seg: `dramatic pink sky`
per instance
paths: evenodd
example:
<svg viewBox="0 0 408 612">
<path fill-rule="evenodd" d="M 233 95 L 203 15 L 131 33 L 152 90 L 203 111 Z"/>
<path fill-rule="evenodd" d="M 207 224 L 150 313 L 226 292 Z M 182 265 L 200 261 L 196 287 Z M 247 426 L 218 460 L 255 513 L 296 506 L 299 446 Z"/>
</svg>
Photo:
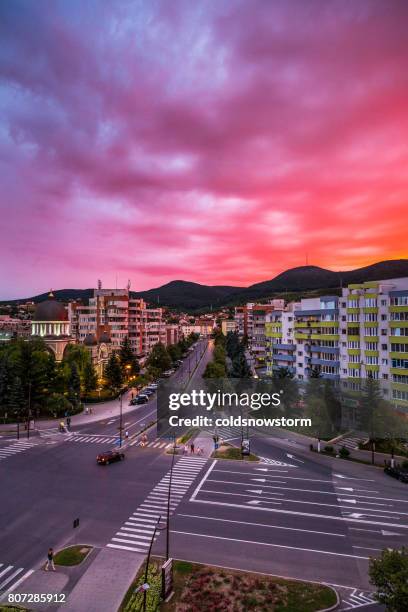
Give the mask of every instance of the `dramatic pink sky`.
<svg viewBox="0 0 408 612">
<path fill-rule="evenodd" d="M 304 264 L 307 252 L 310 263 L 333 269 L 353 268 L 387 258 L 408 257 L 408 2 L 404 0 L 203 0 L 63 1 L 7 0 L 0 3 L 0 175 L 1 185 L 0 298 L 22 297 L 52 288 L 95 286 L 99 277 L 106 286 L 124 286 L 130 277 L 133 289 L 147 289 L 177 278 L 210 284 L 246 284 L 270 278 L 286 268 Z"/>
</svg>

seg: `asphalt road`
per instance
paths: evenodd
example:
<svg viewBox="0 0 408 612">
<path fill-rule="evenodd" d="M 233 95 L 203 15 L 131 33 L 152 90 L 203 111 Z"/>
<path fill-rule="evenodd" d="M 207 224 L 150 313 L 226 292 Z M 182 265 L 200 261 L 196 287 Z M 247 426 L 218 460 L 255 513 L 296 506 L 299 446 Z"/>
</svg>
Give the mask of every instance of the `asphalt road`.
<svg viewBox="0 0 408 612">
<path fill-rule="evenodd" d="M 178 558 L 290 577 L 321 581 L 337 585 L 346 602 L 342 609 L 368 604 L 370 600 L 367 566 L 369 555 L 378 555 L 382 548 L 408 544 L 408 486 L 386 477 L 381 470 L 311 453 L 303 440 L 280 431 L 274 437 L 254 435 L 251 440 L 251 450 L 265 459 L 263 464 L 176 458 L 171 525 L 171 555 Z M 119 414 L 98 422 L 74 427 L 71 435 L 50 433 L 18 444 L 9 440 L 0 440 L 0 483 L 2 494 L 0 509 L 0 590 L 9 587 L 29 569 L 39 567 L 49 546 L 56 549 L 74 543 L 119 547 L 137 551 L 145 550 L 151 533 L 151 522 L 165 511 L 171 455 L 166 454 L 167 440 L 157 439 L 156 427 L 149 429 L 149 446 L 142 449 L 133 433 L 155 416 L 154 400 L 126 414 L 124 424 L 131 434 L 124 462 L 104 467 L 96 466 L 95 455 L 103 449 L 112 447 L 118 439 Z M 223 439 L 239 444 L 240 428 L 225 428 L 219 432 Z M 193 374 L 191 385 L 197 384 L 212 353 L 209 349 Z M 157 554 L 164 554 L 165 538 L 159 537 L 153 550 Z M 188 373 L 185 367 L 176 373 L 183 381 Z M 80 518 L 80 527 L 73 530 L 72 521 Z M 1 583 L 19 570 L 4 588 Z"/>
<path fill-rule="evenodd" d="M 156 408 L 154 399 L 147 404 L 137 407 L 124 417 L 124 425 L 130 434 L 125 461 L 107 466 L 97 466 L 95 457 L 99 452 L 114 447 L 118 441 L 119 407 L 117 416 L 94 423 L 74 426 L 70 434 L 61 434 L 53 428 L 42 431 L 41 435 L 17 441 L 5 437 L 0 439 L 0 487 L 1 491 L 0 518 L 0 592 L 9 588 L 28 571 L 39 566 L 44 561 L 48 547 L 52 546 L 55 550 L 73 543 L 89 544 L 98 547 L 105 546 L 120 527 L 142 502 L 169 469 L 172 457 L 164 452 L 168 441 L 156 440 L 156 427 L 148 430 L 149 446 L 143 449 L 137 444 L 139 437 L 132 437 L 143 426 L 156 418 Z M 175 375 L 180 381 L 188 378 L 190 369 L 192 380 L 200 378 L 211 353 L 207 350 L 199 362 L 199 356 L 206 343 L 200 342 L 197 348 L 197 369 L 194 352 L 189 369 L 188 359 Z M 79 528 L 73 529 L 73 520 L 80 518 Z"/>
</svg>

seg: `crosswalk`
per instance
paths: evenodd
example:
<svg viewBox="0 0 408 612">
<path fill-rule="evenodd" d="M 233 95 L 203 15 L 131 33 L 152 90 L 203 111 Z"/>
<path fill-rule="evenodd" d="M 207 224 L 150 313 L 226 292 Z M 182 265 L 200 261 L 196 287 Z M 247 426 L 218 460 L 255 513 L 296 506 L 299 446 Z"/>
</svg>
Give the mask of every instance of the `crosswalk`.
<svg viewBox="0 0 408 612">
<path fill-rule="evenodd" d="M 298 466 L 284 462 L 264 457 L 259 457 L 261 461 L 261 463 L 265 463 L 265 464 L 277 466 L 292 467 L 298 467 Z"/>
<path fill-rule="evenodd" d="M 8 458 L 24 451 L 28 450 L 32 447 L 38 445 L 36 441 L 21 440 L 0 448 L 0 461 Z"/>
<path fill-rule="evenodd" d="M 342 603 L 340 609 L 343 612 L 354 609 L 377 603 L 374 597 L 373 593 L 361 591 L 357 589 L 353 589 L 351 593 L 344 596 L 342 593 Z"/>
<path fill-rule="evenodd" d="M 119 440 L 118 436 L 105 436 L 97 434 L 90 434 L 86 435 L 86 434 L 81 435 L 75 434 L 70 434 L 64 439 L 68 442 L 81 443 L 89 443 L 96 444 L 94 443 L 109 444 L 113 444 Z"/>
<path fill-rule="evenodd" d="M 28 571 L 21 567 L 17 567 L 6 563 L 0 563 L 0 602 L 5 600 L 7 594 L 13 591 L 20 584 L 33 573 L 34 570 L 28 570 Z"/>
<path fill-rule="evenodd" d="M 155 526 L 161 516 L 161 522 L 165 522 L 167 513 L 168 493 L 170 478 L 170 471 L 168 471 L 133 514 L 129 517 L 107 545 L 107 547 L 128 550 L 140 553 L 146 553 L 150 545 Z M 172 477 L 170 504 L 170 513 L 172 514 L 195 479 L 199 474 L 206 463 L 208 459 L 193 457 L 181 457 L 174 465 Z M 160 536 L 158 532 L 154 540 Z"/>
<path fill-rule="evenodd" d="M 169 443 L 159 438 L 155 438 L 157 439 L 150 441 L 146 444 L 145 448 L 151 447 L 152 448 L 163 449 L 167 449 L 171 447 L 173 443 Z M 140 438 L 134 440 L 128 445 L 131 446 L 140 445 Z"/>
</svg>

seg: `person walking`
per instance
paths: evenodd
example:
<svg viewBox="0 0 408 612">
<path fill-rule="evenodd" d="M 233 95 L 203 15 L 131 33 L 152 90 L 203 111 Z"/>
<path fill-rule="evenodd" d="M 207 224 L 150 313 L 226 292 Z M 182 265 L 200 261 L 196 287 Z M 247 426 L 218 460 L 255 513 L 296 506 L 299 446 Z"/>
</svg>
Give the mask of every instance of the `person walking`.
<svg viewBox="0 0 408 612">
<path fill-rule="evenodd" d="M 191 454 L 194 454 L 195 448 L 194 443 L 191 443 L 190 446 Z"/>
<path fill-rule="evenodd" d="M 129 437 L 129 433 L 127 429 L 125 432 L 125 439 L 127 440 Z"/>
<path fill-rule="evenodd" d="M 89 408 L 87 405 L 85 408 L 85 413 L 87 416 L 89 412 Z"/>
<path fill-rule="evenodd" d="M 53 571 L 57 571 L 56 570 L 54 562 L 54 555 L 53 548 L 50 547 L 48 550 L 46 566 L 45 565 L 45 569 L 47 572 L 50 566 Z"/>
</svg>

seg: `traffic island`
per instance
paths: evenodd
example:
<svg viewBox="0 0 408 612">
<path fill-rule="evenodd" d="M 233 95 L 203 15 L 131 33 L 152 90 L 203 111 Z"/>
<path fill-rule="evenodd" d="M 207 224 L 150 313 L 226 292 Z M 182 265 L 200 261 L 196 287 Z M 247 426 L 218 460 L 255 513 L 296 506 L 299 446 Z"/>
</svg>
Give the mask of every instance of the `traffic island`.
<svg viewBox="0 0 408 612">
<path fill-rule="evenodd" d="M 73 566 L 78 565 L 83 562 L 91 551 L 93 547 L 84 545 L 77 545 L 68 547 L 57 552 L 54 557 L 54 561 L 55 565 L 64 566 Z"/>
<path fill-rule="evenodd" d="M 260 461 L 259 457 L 251 453 L 247 455 L 243 455 L 240 448 L 238 448 L 227 443 L 223 443 L 220 448 L 216 450 L 211 454 L 211 458 L 218 459 L 239 460 L 256 461 Z"/>
<path fill-rule="evenodd" d="M 161 573 L 162 559 L 155 558 L 150 561 L 146 591 L 143 590 L 145 568 L 143 567 L 123 600 L 119 612 L 137 612 L 143 609 L 143 599 L 146 592 L 146 609 L 152 612 L 207 612 L 211 610 L 223 611 L 236 610 L 242 612 L 249 610 L 289 612 L 314 612 L 336 608 L 339 602 L 337 594 L 332 588 L 321 584 L 278 578 L 273 576 L 227 569 L 182 561 L 173 561 L 173 595 L 166 603 L 161 598 Z"/>
</svg>

